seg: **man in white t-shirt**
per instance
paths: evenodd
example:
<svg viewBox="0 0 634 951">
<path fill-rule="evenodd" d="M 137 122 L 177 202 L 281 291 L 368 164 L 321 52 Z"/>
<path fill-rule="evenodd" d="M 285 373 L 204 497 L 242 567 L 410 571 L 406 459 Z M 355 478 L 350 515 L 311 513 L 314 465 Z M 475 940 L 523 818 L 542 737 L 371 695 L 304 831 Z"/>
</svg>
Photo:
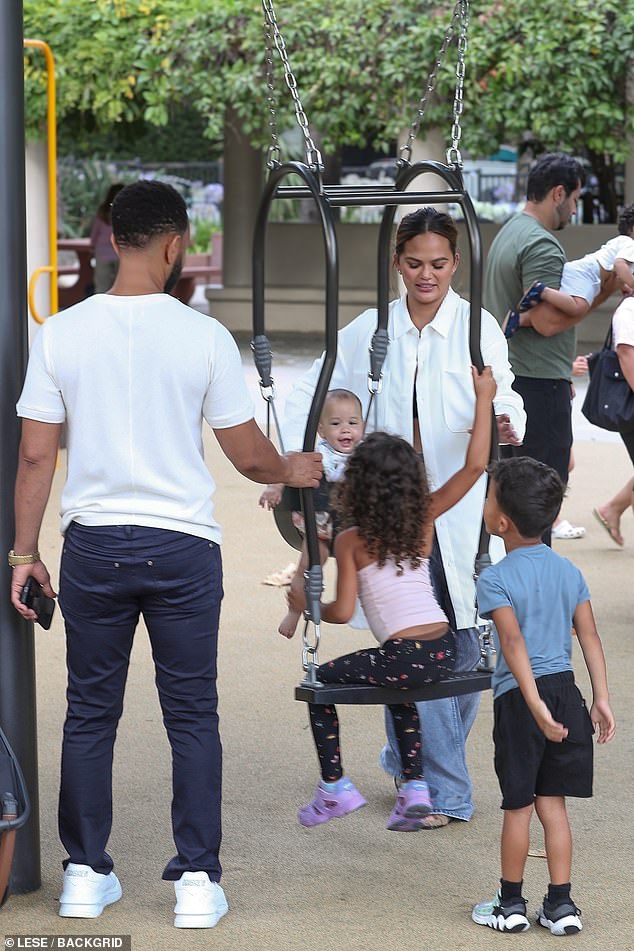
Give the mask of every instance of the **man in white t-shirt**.
<svg viewBox="0 0 634 951">
<path fill-rule="evenodd" d="M 113 241 L 121 263 L 111 292 L 94 296 L 46 321 L 35 339 L 17 411 L 23 422 L 15 496 L 17 534 L 8 561 L 13 568 L 11 600 L 23 618 L 34 620 L 37 614 L 20 602 L 21 589 L 30 575 L 53 597 L 49 574 L 38 553 L 39 532 L 54 473 L 61 427 L 67 425 L 68 470 L 61 501 L 61 530 L 64 536 L 59 598 L 67 632 L 68 703 L 63 742 L 59 818 L 60 838 L 68 853 L 59 915 L 92 919 L 122 895 L 107 848 L 112 818 L 112 755 L 134 632 L 142 614 L 152 643 L 159 697 L 172 753 L 173 777 L 172 825 L 177 852 L 162 875 L 176 885 L 176 927 L 213 927 L 229 909 L 220 882 L 221 747 L 218 730 L 216 679 L 217 635 L 222 594 L 221 533 L 213 512 L 214 481 L 203 460 L 202 419 L 212 427 L 223 451 L 239 471 L 253 481 L 317 488 L 322 470 L 319 453 L 279 454 L 255 423 L 236 344 L 221 323 L 186 306 L 167 294 L 177 282 L 189 238 L 186 206 L 179 193 L 164 183 L 143 181 L 122 189 L 112 207 Z"/>
</svg>

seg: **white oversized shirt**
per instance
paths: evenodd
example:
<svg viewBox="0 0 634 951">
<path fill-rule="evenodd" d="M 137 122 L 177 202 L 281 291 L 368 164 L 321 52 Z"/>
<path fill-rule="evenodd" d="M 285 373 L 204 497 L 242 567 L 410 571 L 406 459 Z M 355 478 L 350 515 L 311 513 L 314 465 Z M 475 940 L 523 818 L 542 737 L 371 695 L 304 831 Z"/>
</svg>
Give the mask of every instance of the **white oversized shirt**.
<svg viewBox="0 0 634 951">
<path fill-rule="evenodd" d="M 39 331 L 32 346 L 24 387 L 17 406 L 17 415 L 42 422 L 67 424 L 67 476 L 61 499 L 61 529 L 63 534 L 72 520 L 89 525 L 132 524 L 167 529 L 221 541 L 221 530 L 214 517 L 213 493 L 216 485 L 204 461 L 202 431 L 203 417 L 212 428 L 226 428 L 245 423 L 253 417 L 253 407 L 244 379 L 239 351 L 229 332 L 216 320 L 199 313 L 166 294 L 123 296 L 104 294 L 90 298 L 50 318 Z"/>
<path fill-rule="evenodd" d="M 389 346 L 383 370 L 383 387 L 372 408 L 366 431 L 383 430 L 413 442 L 413 392 L 416 379 L 417 407 L 425 465 L 430 487 L 433 491 L 445 483 L 464 463 L 475 412 L 475 402 L 469 350 L 469 304 L 450 289 L 432 322 L 419 331 L 411 321 L 405 297 L 390 303 L 388 325 Z M 475 617 L 474 559 L 478 549 L 486 482 L 484 475 L 458 504 L 436 520 L 436 532 L 458 629 L 473 626 Z M 361 400 L 365 416 L 369 402 L 368 379 L 370 341 L 376 329 L 377 313 L 374 307 L 362 313 L 338 333 L 338 353 L 330 387 L 351 389 Z M 507 414 L 520 440 L 524 436 L 526 418 L 521 397 L 510 387 L 514 379 L 509 363 L 506 340 L 494 316 L 482 310 L 481 347 L 484 363 L 491 366 L 498 387 L 494 404 L 496 415 Z M 288 449 L 301 448 L 306 420 L 322 361 L 318 360 L 287 398 L 284 419 L 285 444 Z M 490 554 L 494 562 L 505 556 L 501 539 L 491 539 Z"/>
</svg>

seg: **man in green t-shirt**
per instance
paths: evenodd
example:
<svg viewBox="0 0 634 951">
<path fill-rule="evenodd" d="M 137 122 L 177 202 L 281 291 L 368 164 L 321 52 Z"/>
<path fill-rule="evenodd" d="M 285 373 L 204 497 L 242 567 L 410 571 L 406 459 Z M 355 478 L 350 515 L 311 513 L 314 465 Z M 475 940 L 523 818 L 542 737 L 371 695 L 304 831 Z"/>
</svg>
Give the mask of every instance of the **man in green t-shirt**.
<svg viewBox="0 0 634 951">
<path fill-rule="evenodd" d="M 488 255 L 485 282 L 484 305 L 501 323 L 509 310 L 516 307 L 527 289 L 537 280 L 549 287 L 559 288 L 565 257 L 563 248 L 553 233 L 564 228 L 572 218 L 585 176 L 583 167 L 575 158 L 559 153 L 545 155 L 535 163 L 528 176 L 526 204 L 522 212 L 507 222 L 493 241 Z M 515 376 L 514 389 L 522 396 L 527 416 L 527 426 L 523 445 L 511 448 L 512 455 L 528 455 L 553 467 L 566 483 L 572 438 L 571 407 L 571 367 L 576 354 L 576 320 L 544 301 L 532 308 L 531 315 L 542 332 L 522 327 L 508 340 L 509 358 Z"/>
</svg>

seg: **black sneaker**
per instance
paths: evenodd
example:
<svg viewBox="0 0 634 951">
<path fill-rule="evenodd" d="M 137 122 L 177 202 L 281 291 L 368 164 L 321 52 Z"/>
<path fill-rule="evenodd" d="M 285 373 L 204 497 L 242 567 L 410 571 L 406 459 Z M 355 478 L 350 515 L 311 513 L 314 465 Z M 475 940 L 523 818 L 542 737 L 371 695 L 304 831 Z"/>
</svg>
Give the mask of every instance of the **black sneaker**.
<svg viewBox="0 0 634 951">
<path fill-rule="evenodd" d="M 565 901 L 556 905 L 551 904 L 546 895 L 542 905 L 537 911 L 537 922 L 544 927 L 549 928 L 552 934 L 558 936 L 576 934 L 582 930 L 582 924 L 580 918 L 581 912 L 572 901 Z"/>
<path fill-rule="evenodd" d="M 499 889 L 493 900 L 483 901 L 474 906 L 472 913 L 472 919 L 475 923 L 488 926 L 495 930 L 511 932 L 522 932 L 528 930 L 530 926 L 526 913 L 526 902 L 524 898 L 520 897 L 502 905 Z"/>
</svg>

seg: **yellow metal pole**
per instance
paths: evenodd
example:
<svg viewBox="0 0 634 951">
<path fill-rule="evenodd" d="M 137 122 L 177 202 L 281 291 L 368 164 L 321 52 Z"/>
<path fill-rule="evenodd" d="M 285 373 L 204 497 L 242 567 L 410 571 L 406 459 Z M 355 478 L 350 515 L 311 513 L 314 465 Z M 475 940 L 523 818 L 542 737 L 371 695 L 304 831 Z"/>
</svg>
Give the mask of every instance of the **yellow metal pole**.
<svg viewBox="0 0 634 951">
<path fill-rule="evenodd" d="M 43 323 L 43 319 L 37 315 L 33 306 L 32 284 L 40 273 L 46 272 L 50 273 L 49 294 L 51 315 L 58 312 L 58 264 L 57 241 L 57 185 L 56 162 L 56 96 L 55 63 L 51 49 L 45 41 L 25 39 L 24 46 L 39 49 L 44 53 L 47 71 L 47 150 L 48 172 L 48 224 L 50 264 L 37 270 L 34 274 L 29 289 L 29 303 L 32 315 L 38 323 Z"/>
</svg>

